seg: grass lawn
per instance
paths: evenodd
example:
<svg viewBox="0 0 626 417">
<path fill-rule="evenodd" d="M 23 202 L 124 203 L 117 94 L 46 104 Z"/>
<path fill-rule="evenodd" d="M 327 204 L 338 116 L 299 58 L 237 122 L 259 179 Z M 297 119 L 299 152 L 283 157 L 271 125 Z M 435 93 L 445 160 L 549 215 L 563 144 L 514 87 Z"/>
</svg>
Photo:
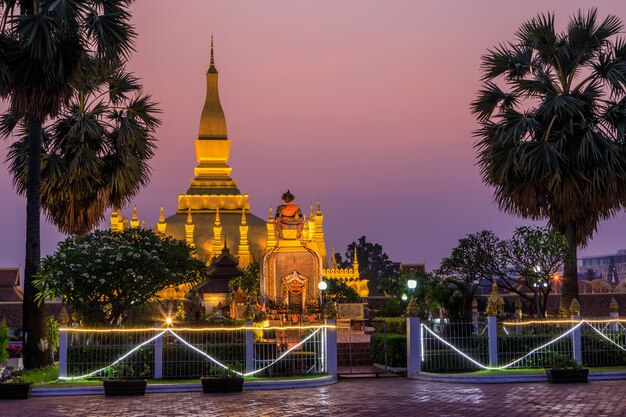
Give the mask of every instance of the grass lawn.
<svg viewBox="0 0 626 417">
<path fill-rule="evenodd" d="M 472 375 L 496 375 L 519 374 L 529 374 L 544 373 L 545 369 L 543 368 L 524 368 L 520 369 L 515 369 L 493 370 L 481 370 L 473 372 L 465 373 L 463 374 Z M 606 366 L 604 367 L 590 367 L 590 372 L 626 372 L 626 366 Z"/>
<path fill-rule="evenodd" d="M 102 381 L 97 379 L 89 379 L 66 381 L 62 380 L 58 380 L 58 376 L 59 370 L 57 364 L 49 367 L 32 370 L 26 370 L 18 372 L 24 381 L 32 383 L 36 387 L 68 387 L 91 386 L 98 386 L 102 385 Z M 266 381 L 297 380 L 303 380 L 317 378 L 324 375 L 306 375 L 302 376 L 297 376 L 257 377 L 253 376 L 245 377 L 245 381 L 253 382 Z M 164 379 L 158 380 L 152 379 L 148 379 L 148 384 L 184 384 L 201 383 L 199 378 L 191 379 Z"/>
</svg>

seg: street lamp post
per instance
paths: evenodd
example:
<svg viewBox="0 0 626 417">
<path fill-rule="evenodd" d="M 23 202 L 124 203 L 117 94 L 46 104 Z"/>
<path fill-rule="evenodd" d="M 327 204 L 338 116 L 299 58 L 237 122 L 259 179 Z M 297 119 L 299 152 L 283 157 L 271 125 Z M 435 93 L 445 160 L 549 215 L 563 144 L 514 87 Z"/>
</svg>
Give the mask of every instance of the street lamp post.
<svg viewBox="0 0 626 417">
<path fill-rule="evenodd" d="M 327 289 L 328 285 L 325 281 L 320 281 L 318 284 L 318 288 L 320 291 L 320 308 L 322 321 L 324 318 L 324 291 Z"/>
<path fill-rule="evenodd" d="M 413 279 L 409 279 L 407 282 L 407 285 L 411 293 L 411 298 L 414 298 L 414 291 L 417 285 L 417 281 Z"/>
</svg>

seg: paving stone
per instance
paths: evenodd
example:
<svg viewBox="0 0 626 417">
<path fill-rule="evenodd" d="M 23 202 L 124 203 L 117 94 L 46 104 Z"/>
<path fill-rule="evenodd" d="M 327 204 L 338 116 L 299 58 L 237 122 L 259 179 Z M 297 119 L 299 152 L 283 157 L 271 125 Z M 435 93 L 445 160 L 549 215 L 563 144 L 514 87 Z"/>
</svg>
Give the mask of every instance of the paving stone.
<svg viewBox="0 0 626 417">
<path fill-rule="evenodd" d="M 62 417 L 91 416 L 123 416 L 132 417 L 155 416 L 215 416 L 250 417 L 305 416 L 461 416 L 484 417 L 547 416 L 567 417 L 584 416 L 626 416 L 626 396 L 621 395 L 626 381 L 596 381 L 585 384 L 571 384 L 559 385 L 543 383 L 531 384 L 453 384 L 419 381 L 402 378 L 365 378 L 344 380 L 334 385 L 316 388 L 269 391 L 249 391 L 233 394 L 174 393 L 170 394 L 151 394 L 141 397 L 122 397 L 112 398 L 101 396 L 63 397 L 36 397 L 26 400 L 0 401 L 0 416 L 38 416 Z"/>
</svg>

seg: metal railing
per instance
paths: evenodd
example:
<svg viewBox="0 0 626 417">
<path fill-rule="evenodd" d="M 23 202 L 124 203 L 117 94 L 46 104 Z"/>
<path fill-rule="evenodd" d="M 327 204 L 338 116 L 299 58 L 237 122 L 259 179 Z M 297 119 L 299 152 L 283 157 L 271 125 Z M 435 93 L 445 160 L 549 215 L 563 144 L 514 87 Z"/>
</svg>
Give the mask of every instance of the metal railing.
<svg viewBox="0 0 626 417">
<path fill-rule="evenodd" d="M 329 330 L 336 331 L 336 325 L 265 327 L 245 326 L 234 328 L 164 328 L 94 330 L 66 328 L 61 329 L 60 357 L 60 379 L 141 377 L 148 378 L 196 378 L 202 376 L 232 374 L 247 376 L 269 376 L 321 374 L 327 372 L 329 357 L 336 362 L 336 346 L 328 348 L 326 335 Z"/>
</svg>

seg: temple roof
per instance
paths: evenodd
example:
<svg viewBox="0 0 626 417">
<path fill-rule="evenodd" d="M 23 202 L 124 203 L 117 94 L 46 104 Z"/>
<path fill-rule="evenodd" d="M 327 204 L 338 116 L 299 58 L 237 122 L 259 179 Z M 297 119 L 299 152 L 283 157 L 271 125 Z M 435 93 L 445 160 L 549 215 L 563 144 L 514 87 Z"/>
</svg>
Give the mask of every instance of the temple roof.
<svg viewBox="0 0 626 417">
<path fill-rule="evenodd" d="M 19 287 L 20 283 L 19 268 L 0 268 L 0 302 L 21 302 L 23 299 L 23 292 Z"/>
<path fill-rule="evenodd" d="M 192 291 L 196 291 L 208 293 L 229 293 L 228 284 L 231 279 L 243 274 L 243 272 L 238 266 L 238 261 L 231 255 L 228 246 L 224 245 L 221 255 L 213 261 L 212 266 L 209 270 L 209 278 L 201 283 L 195 286 Z"/>
</svg>

